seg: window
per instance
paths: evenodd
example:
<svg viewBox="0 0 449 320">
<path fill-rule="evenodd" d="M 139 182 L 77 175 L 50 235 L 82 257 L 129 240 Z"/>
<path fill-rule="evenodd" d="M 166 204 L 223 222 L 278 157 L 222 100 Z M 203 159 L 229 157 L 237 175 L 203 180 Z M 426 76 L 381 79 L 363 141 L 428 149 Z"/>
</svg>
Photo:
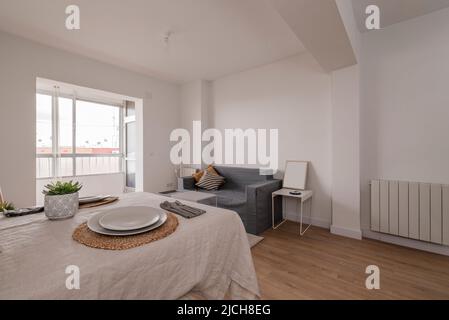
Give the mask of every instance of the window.
<svg viewBox="0 0 449 320">
<path fill-rule="evenodd" d="M 135 141 L 136 131 L 135 102 L 126 101 L 125 106 L 124 131 L 126 144 L 125 153 L 125 168 L 126 174 L 125 185 L 128 190 L 134 190 L 136 185 L 136 145 Z"/>
<path fill-rule="evenodd" d="M 98 174 L 105 174 L 123 172 L 123 143 L 121 126 L 123 115 L 123 106 L 81 99 L 68 96 L 56 96 L 40 91 L 36 96 L 36 106 L 37 116 L 36 149 L 37 159 L 36 164 L 37 178 L 65 177 Z"/>
</svg>

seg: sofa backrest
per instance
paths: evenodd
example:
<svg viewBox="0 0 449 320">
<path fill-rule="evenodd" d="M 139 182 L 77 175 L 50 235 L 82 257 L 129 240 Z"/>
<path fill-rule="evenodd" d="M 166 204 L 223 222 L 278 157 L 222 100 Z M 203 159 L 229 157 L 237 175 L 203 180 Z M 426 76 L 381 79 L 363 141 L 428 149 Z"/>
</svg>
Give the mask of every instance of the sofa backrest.
<svg viewBox="0 0 449 320">
<path fill-rule="evenodd" d="M 245 189 L 246 185 L 254 184 L 260 182 L 266 181 L 273 180 L 273 175 L 261 175 L 259 168 L 228 167 L 230 166 L 213 166 L 219 174 L 226 178 L 226 181 L 222 189 Z"/>
</svg>

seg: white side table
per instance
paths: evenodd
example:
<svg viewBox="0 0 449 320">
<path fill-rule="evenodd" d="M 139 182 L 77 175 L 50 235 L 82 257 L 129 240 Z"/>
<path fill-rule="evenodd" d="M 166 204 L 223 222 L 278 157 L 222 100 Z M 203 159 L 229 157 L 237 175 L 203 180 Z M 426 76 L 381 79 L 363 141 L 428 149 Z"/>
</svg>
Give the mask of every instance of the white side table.
<svg viewBox="0 0 449 320">
<path fill-rule="evenodd" d="M 272 229 L 276 229 L 286 221 L 284 218 L 279 224 L 275 225 L 274 212 L 274 201 L 277 196 L 282 196 L 282 206 L 284 211 L 285 205 L 285 198 L 289 197 L 297 200 L 296 210 L 298 213 L 298 204 L 300 204 L 300 213 L 299 211 L 300 219 L 300 235 L 302 236 L 308 229 L 311 225 L 311 220 L 307 227 L 303 231 L 303 210 L 304 204 L 308 201 L 310 202 L 309 209 L 309 216 L 311 219 L 312 205 L 312 200 L 313 192 L 310 190 L 300 190 L 301 194 L 297 195 L 289 194 L 294 190 L 283 188 L 272 193 Z"/>
</svg>

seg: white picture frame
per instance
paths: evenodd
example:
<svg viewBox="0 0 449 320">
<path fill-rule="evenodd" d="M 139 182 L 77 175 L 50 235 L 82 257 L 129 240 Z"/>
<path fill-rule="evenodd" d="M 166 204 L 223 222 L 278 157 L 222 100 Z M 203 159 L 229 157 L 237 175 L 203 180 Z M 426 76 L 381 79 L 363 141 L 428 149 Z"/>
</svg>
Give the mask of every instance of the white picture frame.
<svg viewBox="0 0 449 320">
<path fill-rule="evenodd" d="M 283 182 L 283 188 L 297 190 L 305 190 L 307 181 L 308 161 L 292 160 L 287 160 L 285 170 Z"/>
</svg>

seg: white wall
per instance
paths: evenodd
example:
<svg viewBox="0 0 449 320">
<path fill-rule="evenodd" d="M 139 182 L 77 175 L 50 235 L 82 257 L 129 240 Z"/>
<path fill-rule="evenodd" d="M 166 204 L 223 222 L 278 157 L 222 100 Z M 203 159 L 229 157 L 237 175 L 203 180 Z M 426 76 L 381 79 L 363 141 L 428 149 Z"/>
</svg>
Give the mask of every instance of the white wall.
<svg viewBox="0 0 449 320">
<path fill-rule="evenodd" d="M 362 235 L 360 224 L 360 183 L 359 128 L 359 107 L 360 103 L 359 94 L 359 66 L 353 66 L 351 67 L 338 70 L 332 73 L 332 164 L 332 223 L 331 230 L 333 233 L 360 239 Z"/>
<path fill-rule="evenodd" d="M 391 26 L 381 30 L 363 34 L 363 55 L 361 92 L 362 96 L 361 121 L 361 154 L 362 222 L 365 229 L 369 229 L 369 180 L 378 178 L 441 183 L 449 183 L 449 92 L 448 87 L 449 65 L 449 8 L 437 12 Z"/>
<path fill-rule="evenodd" d="M 193 121 L 201 121 L 201 129 L 203 131 L 209 128 L 211 121 L 210 117 L 211 101 L 211 81 L 199 80 L 181 85 L 181 127 L 188 130 L 192 138 L 193 130 L 192 132 Z M 195 164 L 193 165 L 186 165 L 186 167 L 200 168 L 205 164 Z M 203 147 L 208 143 L 202 142 Z M 193 155 L 193 149 L 192 151 L 192 157 Z"/>
<path fill-rule="evenodd" d="M 35 102 L 36 76 L 139 98 L 143 98 L 143 159 L 144 190 L 154 192 L 173 188 L 166 184 L 175 182 L 174 171 L 169 159 L 170 144 L 169 137 L 171 130 L 179 126 L 180 121 L 179 108 L 179 86 L 157 80 L 110 65 L 42 45 L 20 38 L 0 32 L 0 146 L 2 150 L 0 160 L 0 182 L 5 197 L 19 206 L 34 205 L 36 196 L 35 171 Z"/>
<path fill-rule="evenodd" d="M 210 106 L 210 88 L 211 84 L 209 81 L 200 80 L 182 84 L 181 86 L 181 126 L 187 130 L 192 131 L 192 121 L 201 121 L 203 130 L 209 127 L 210 116 L 209 112 Z"/>
<path fill-rule="evenodd" d="M 310 54 L 300 54 L 287 59 L 216 80 L 212 84 L 212 106 L 211 115 L 213 127 L 222 130 L 229 128 L 254 128 L 279 129 L 279 160 L 280 170 L 284 169 L 286 160 L 308 160 L 312 162 L 309 171 L 308 187 L 314 191 L 313 214 L 315 223 L 329 227 L 331 219 L 331 143 L 331 79 L 329 74 L 325 74 Z M 295 216 L 293 204 L 289 202 L 287 212 L 290 217 Z"/>
<path fill-rule="evenodd" d="M 186 129 L 192 132 L 192 121 L 201 121 L 202 117 L 202 81 L 194 81 L 181 85 L 181 127 Z"/>
</svg>

